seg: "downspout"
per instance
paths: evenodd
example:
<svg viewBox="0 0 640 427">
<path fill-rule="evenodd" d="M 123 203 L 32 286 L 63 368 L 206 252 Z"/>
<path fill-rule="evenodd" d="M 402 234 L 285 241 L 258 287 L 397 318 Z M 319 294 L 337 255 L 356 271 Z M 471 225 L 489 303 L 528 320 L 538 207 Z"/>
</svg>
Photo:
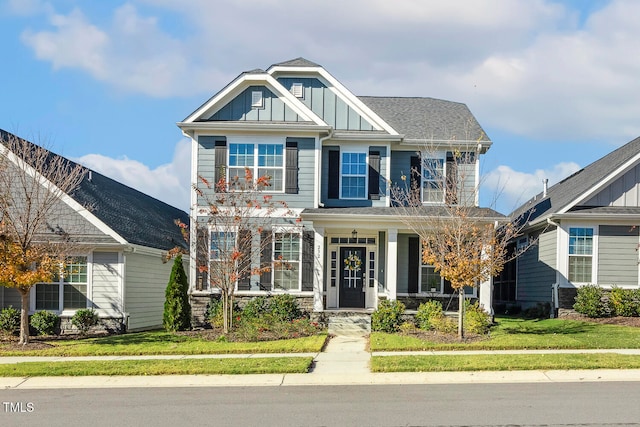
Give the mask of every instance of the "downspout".
<svg viewBox="0 0 640 427">
<path fill-rule="evenodd" d="M 552 305 L 553 309 L 550 315 L 551 318 L 558 317 L 559 309 L 559 285 L 560 285 L 557 281 L 551 285 L 552 299 Z M 560 229 L 560 224 L 552 220 L 551 218 L 547 218 L 547 224 L 555 226 Z"/>
</svg>

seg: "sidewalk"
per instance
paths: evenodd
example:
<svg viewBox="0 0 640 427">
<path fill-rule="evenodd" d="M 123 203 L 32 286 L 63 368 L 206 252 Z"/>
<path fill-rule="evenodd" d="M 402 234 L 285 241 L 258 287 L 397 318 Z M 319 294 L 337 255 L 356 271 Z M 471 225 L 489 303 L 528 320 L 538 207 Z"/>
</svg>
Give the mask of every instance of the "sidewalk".
<svg viewBox="0 0 640 427">
<path fill-rule="evenodd" d="M 640 355 L 640 350 L 619 349 L 591 350 L 542 350 L 464 351 L 376 352 L 372 354 L 365 350 L 366 339 L 362 337 L 337 336 L 332 338 L 322 353 L 270 354 L 254 354 L 167 356 L 109 356 L 87 357 L 0 357 L 0 363 L 13 363 L 43 361 L 49 362 L 91 360 L 139 360 L 205 358 L 246 358 L 300 356 L 314 357 L 314 362 L 309 374 L 218 375 L 134 376 L 51 377 L 17 378 L 0 378 L 0 388 L 11 389 L 101 388 L 146 387 L 210 387 L 342 385 L 429 384 L 504 383 L 581 382 L 608 381 L 640 381 L 640 369 L 622 370 L 583 370 L 464 372 L 406 373 L 371 373 L 369 369 L 370 356 L 462 354 L 538 354 L 561 353 L 567 354 L 590 353 L 611 353 Z"/>
</svg>

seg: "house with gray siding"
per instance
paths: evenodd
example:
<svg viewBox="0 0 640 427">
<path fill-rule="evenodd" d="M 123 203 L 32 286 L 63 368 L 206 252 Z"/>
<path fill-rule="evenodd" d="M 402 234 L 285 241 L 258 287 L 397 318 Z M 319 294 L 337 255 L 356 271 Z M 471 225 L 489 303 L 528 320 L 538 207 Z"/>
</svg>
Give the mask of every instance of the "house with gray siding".
<svg viewBox="0 0 640 427">
<path fill-rule="evenodd" d="M 513 212 L 512 217 L 524 218 L 524 234 L 516 244 L 526 247 L 528 241 L 533 243 L 514 263 L 511 296 L 525 308 L 540 303 L 548 303 L 558 312 L 572 308 L 577 289 L 588 284 L 596 284 L 606 289 L 616 286 L 633 289 L 639 287 L 640 203 L 640 138 L 637 138 L 540 193 Z"/>
<path fill-rule="evenodd" d="M 283 200 L 300 220 L 286 235 L 275 230 L 270 238 L 274 246 L 251 259 L 276 269 L 279 239 L 293 239 L 290 268 L 296 281 L 285 284 L 272 274 L 237 288 L 236 295 L 245 297 L 285 292 L 295 295 L 307 309 L 315 311 L 375 309 L 380 298 L 401 299 L 414 307 L 422 300 L 435 297 L 447 301 L 454 298 L 451 286 L 433 272 L 433 266 L 422 265 L 420 242 L 417 235 L 400 220 L 390 187 L 407 175 L 423 177 L 414 183 L 421 190 L 425 222 L 442 215 L 444 203 L 454 195 L 459 201 L 475 208 L 477 217 L 492 221 L 505 218 L 492 209 L 478 207 L 479 158 L 490 148 L 492 143 L 465 104 L 431 98 L 356 96 L 323 67 L 301 57 L 273 65 L 266 70 L 258 69 L 242 73 L 177 125 L 192 142 L 192 183 L 202 191 L 201 178 L 209 182 L 229 181 L 242 153 L 242 165 L 254 171 L 256 177 L 267 163 L 276 184 L 267 190 L 275 200 Z M 217 289 L 205 279 L 206 268 L 198 268 L 196 260 L 211 260 L 209 253 L 196 253 L 197 232 L 191 229 L 191 291 L 194 301 L 208 301 Z M 430 191 L 455 170 L 464 171 L 466 182 L 458 190 L 449 188 L 439 193 Z M 206 224 L 208 209 L 194 191 L 191 200 L 191 224 Z M 484 304 L 490 306 L 490 282 L 469 293 L 470 297 L 485 299 Z M 208 230 L 209 248 L 216 246 L 220 233 Z M 437 165 L 438 170 L 427 180 L 424 164 Z"/>
<path fill-rule="evenodd" d="M 86 169 L 81 183 L 73 193 L 62 196 L 49 220 L 52 229 L 64 229 L 77 244 L 68 261 L 69 274 L 62 275 L 55 283 L 39 283 L 31 289 L 29 313 L 46 309 L 61 316 L 63 328 L 71 328 L 70 319 L 78 309 L 93 308 L 98 314 L 103 328 L 118 331 L 131 331 L 157 328 L 162 326 L 165 289 L 169 279 L 172 263 L 163 263 L 163 256 L 171 249 L 177 246 L 187 247 L 179 229 L 173 221 L 178 220 L 188 223 L 187 213 L 113 180 L 93 170 Z M 20 295 L 15 289 L 0 287 L 0 308 L 11 306 L 20 308 Z M 0 143 L 17 137 L 0 129 Z M 19 167 L 11 162 L 8 167 Z M 64 160 L 74 166 L 71 160 Z"/>
</svg>

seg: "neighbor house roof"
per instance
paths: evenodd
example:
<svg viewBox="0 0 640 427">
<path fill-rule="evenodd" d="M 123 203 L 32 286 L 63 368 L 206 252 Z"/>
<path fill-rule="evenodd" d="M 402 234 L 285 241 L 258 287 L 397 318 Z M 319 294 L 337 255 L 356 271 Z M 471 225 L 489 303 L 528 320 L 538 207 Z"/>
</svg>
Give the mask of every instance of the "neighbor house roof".
<svg viewBox="0 0 640 427">
<path fill-rule="evenodd" d="M 303 67 L 320 67 L 320 65 L 301 57 L 299 57 L 294 59 L 286 61 L 279 63 L 273 64 L 274 68 L 276 66 L 280 66 Z"/>
<path fill-rule="evenodd" d="M 76 190 L 69 196 L 84 207 L 90 208 L 91 214 L 97 218 L 131 244 L 166 250 L 179 246 L 187 247 L 178 226 L 173 222 L 177 219 L 188 224 L 189 218 L 187 213 L 141 192 L 116 181 L 86 167 L 86 172 L 84 178 Z M 16 136 L 0 129 L 0 142 L 5 143 L 11 138 L 17 138 Z M 51 152 L 52 156 L 61 157 L 73 167 L 77 163 Z"/>
<path fill-rule="evenodd" d="M 548 188 L 546 196 L 541 192 L 518 208 L 510 215 L 515 218 L 526 217 L 530 223 L 536 223 L 545 220 L 555 214 L 562 212 L 581 212 L 585 215 L 591 207 L 577 206 L 575 202 L 593 188 L 600 185 L 606 185 L 610 179 L 608 179 L 612 174 L 629 162 L 636 156 L 640 155 L 640 138 L 636 138 L 628 143 L 571 175 L 560 182 Z M 590 211 L 597 214 L 606 214 L 623 213 L 620 209 L 599 209 Z M 628 210 L 624 212 L 628 214 Z"/>
<path fill-rule="evenodd" d="M 358 98 L 398 132 L 404 135 L 405 139 L 427 141 L 458 141 L 491 143 L 484 131 L 466 105 L 461 103 L 431 98 L 417 97 L 387 97 L 359 96 Z"/>
</svg>

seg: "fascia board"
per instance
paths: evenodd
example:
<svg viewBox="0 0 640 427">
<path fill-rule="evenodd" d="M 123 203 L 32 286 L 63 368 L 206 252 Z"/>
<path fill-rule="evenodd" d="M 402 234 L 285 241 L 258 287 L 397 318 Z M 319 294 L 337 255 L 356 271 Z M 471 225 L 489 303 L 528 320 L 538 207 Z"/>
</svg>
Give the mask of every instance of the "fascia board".
<svg viewBox="0 0 640 427">
<path fill-rule="evenodd" d="M 282 98 L 286 99 L 286 104 L 297 114 L 307 121 L 311 121 L 318 125 L 325 125 L 327 124 L 301 102 L 286 90 L 276 79 L 269 75 L 263 74 L 244 74 L 228 85 L 197 110 L 177 125 L 195 122 L 203 116 L 213 114 L 217 107 L 222 107 L 229 102 L 243 90 L 247 87 L 257 83 L 265 84 L 272 91 Z"/>
<path fill-rule="evenodd" d="M 218 130 L 223 131 L 254 132 L 289 132 L 294 131 L 303 133 L 307 133 L 311 135 L 316 135 L 320 132 L 329 132 L 332 128 L 328 125 L 299 124 L 294 122 L 288 123 L 282 123 L 258 122 L 254 123 L 238 122 L 196 122 L 190 123 L 180 122 L 176 124 L 185 132 L 211 131 Z M 194 135 L 188 134 L 189 138 Z"/>
<path fill-rule="evenodd" d="M 613 182 L 613 181 L 626 172 L 640 160 L 640 153 L 638 153 L 614 171 L 608 175 L 602 180 L 574 199 L 569 203 L 556 212 L 559 214 L 565 213 L 580 203 L 588 199 L 602 189 Z"/>
<path fill-rule="evenodd" d="M 272 75 L 285 76 L 289 75 L 294 76 L 298 76 L 301 74 L 313 74 L 320 78 L 327 87 L 342 98 L 347 100 L 356 111 L 368 121 L 378 130 L 383 130 L 393 135 L 399 135 L 399 133 L 394 129 L 343 85 L 334 77 L 322 67 L 291 67 L 275 66 L 268 69 L 267 72 Z"/>
<path fill-rule="evenodd" d="M 111 237 L 119 243 L 123 245 L 127 245 L 128 241 L 112 229 L 105 223 L 99 219 L 87 209 L 66 193 L 62 192 L 58 187 L 51 182 L 29 165 L 23 162 L 18 160 L 15 154 L 9 150 L 6 146 L 1 145 L 1 153 L 17 166 L 22 169 L 30 176 L 37 180 L 42 185 L 50 191 L 59 193 L 61 201 L 66 204 L 78 214 L 105 234 Z"/>
<path fill-rule="evenodd" d="M 354 133 L 348 133 L 334 132 L 331 137 L 331 141 L 376 141 L 399 142 L 402 140 L 402 135 L 376 134 L 372 134 L 364 132 Z"/>
</svg>

